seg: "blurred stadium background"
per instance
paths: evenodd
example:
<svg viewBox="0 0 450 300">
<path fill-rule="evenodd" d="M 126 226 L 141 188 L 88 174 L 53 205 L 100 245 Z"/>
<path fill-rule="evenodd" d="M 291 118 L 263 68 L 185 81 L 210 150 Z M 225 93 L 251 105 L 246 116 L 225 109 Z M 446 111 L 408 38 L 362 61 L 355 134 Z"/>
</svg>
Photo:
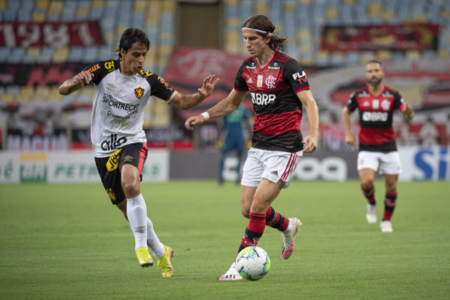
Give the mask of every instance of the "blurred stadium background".
<svg viewBox="0 0 450 300">
<path fill-rule="evenodd" d="M 386 73 L 385 84 L 398 90 L 416 111 L 415 120 L 405 123 L 399 113 L 394 117 L 394 126 L 404 169 L 401 180 L 450 179 L 450 156 L 448 149 L 450 138 L 450 1 L 440 0 L 254 0 L 200 1 L 148 0 L 0 0 L 0 182 L 99 182 L 91 151 L 89 126 L 94 86 L 88 86 L 66 98 L 58 94 L 58 86 L 92 63 L 115 58 L 114 51 L 125 28 L 134 27 L 143 29 L 150 38 L 151 46 L 144 68 L 163 76 L 176 90 L 185 93 L 195 92 L 205 76 L 214 73 L 221 79 L 212 97 L 191 111 L 180 111 L 156 99 L 151 99 L 147 106 L 144 125 L 151 151 L 146 166 L 145 181 L 166 181 L 172 179 L 216 179 L 219 151 L 215 146 L 219 134 L 214 119 L 191 132 L 184 129 L 183 123 L 186 117 L 202 112 L 224 98 L 232 88 L 237 70 L 247 55 L 241 36 L 240 24 L 252 14 L 265 14 L 277 25 L 281 34 L 289 37 L 286 54 L 298 60 L 305 70 L 320 110 L 320 138 L 318 151 L 301 161 L 295 177 L 306 180 L 322 179 L 340 181 L 356 177 L 356 152 L 344 144 L 344 130 L 340 122 L 340 113 L 352 91 L 365 85 L 364 63 L 373 58 L 383 61 Z M 226 162 L 226 178 L 234 181 L 235 158 L 231 157 Z M 353 116 L 355 134 L 359 129 L 356 112 Z M 308 133 L 307 118 L 303 118 L 303 132 Z M 247 99 L 244 104 L 251 109 L 251 101 Z"/>
</svg>

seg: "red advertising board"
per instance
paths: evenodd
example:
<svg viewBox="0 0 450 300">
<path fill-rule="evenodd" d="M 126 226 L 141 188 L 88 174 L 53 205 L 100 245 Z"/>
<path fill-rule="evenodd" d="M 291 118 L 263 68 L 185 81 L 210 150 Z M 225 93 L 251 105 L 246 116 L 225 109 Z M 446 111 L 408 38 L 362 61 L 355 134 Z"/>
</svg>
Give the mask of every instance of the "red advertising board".
<svg viewBox="0 0 450 300">
<path fill-rule="evenodd" d="M 329 51 L 361 51 L 380 50 L 385 49 L 397 51 L 418 50 L 436 50 L 440 26 L 436 24 L 425 24 L 379 25 L 381 26 L 326 26 L 323 30 L 321 49 Z"/>
<path fill-rule="evenodd" d="M 22 47 L 39 46 L 62 47 L 68 46 L 73 47 L 102 46 L 103 42 L 99 26 L 97 21 L 75 21 L 73 22 L 45 22 L 41 23 L 27 22 L 0 22 L 0 47 Z"/>
</svg>

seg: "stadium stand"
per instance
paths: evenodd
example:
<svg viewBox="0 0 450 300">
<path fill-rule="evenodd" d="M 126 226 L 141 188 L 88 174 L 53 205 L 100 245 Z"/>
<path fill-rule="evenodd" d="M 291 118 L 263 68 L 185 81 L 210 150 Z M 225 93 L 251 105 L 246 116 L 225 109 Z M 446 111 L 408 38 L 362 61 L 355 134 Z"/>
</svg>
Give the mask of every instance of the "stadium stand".
<svg viewBox="0 0 450 300">
<path fill-rule="evenodd" d="M 151 48 L 144 67 L 158 74 L 163 74 L 173 51 L 174 41 L 175 16 L 177 1 L 172 0 L 66 0 L 0 0 L 0 22 L 31 22 L 35 23 L 58 22 L 98 21 L 103 45 L 81 46 L 42 46 L 33 44 L 33 39 L 23 39 L 21 45 L 17 44 L 12 47 L 0 47 L 0 63 L 17 65 L 54 64 L 66 65 L 70 63 L 81 66 L 102 60 L 113 59 L 117 56 L 112 52 L 118 45 L 123 31 L 130 27 L 142 28 L 148 35 L 151 42 Z M 45 87 L 39 87 L 34 84 L 20 87 L 15 85 L 0 88 L 0 103 L 17 103 L 33 101 L 59 101 L 61 97 L 52 85 Z M 148 105 L 145 127 L 160 126 L 167 126 L 163 119 L 169 120 L 167 109 L 162 108 L 158 105 Z M 81 91 L 64 98 L 64 103 L 83 103 L 92 101 L 92 88 L 86 88 Z M 151 100 L 150 104 L 159 102 Z M 162 114 L 162 117 L 152 116 Z"/>
<path fill-rule="evenodd" d="M 240 35 L 240 26 L 248 16 L 255 14 L 267 14 L 275 24 L 279 24 L 279 30 L 281 34 L 288 37 L 289 43 L 285 53 L 297 59 L 304 65 L 316 65 L 320 66 L 331 65 L 339 65 L 363 62 L 373 58 L 384 60 L 395 58 L 419 59 L 450 56 L 450 1 L 440 0 L 425 1 L 421 0 L 325 0 L 288 0 L 284 1 L 272 0 L 258 0 L 254 1 L 244 0 L 224 0 L 225 30 L 224 34 L 225 49 L 231 53 L 248 55 Z M 328 53 L 320 48 L 321 43 L 323 26 L 371 26 L 387 24 L 395 25 L 409 22 L 416 22 L 440 24 L 441 28 L 437 51 L 410 51 L 395 53 L 386 49 L 375 53 L 371 52 L 361 53 L 357 52 L 337 53 Z"/>
</svg>

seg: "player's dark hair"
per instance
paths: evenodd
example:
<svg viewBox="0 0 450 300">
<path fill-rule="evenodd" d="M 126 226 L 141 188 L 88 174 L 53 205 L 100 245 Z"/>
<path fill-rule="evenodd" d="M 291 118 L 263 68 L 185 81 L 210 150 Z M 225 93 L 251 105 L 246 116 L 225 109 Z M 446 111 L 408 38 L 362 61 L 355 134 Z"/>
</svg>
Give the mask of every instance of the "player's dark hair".
<svg viewBox="0 0 450 300">
<path fill-rule="evenodd" d="M 375 59 L 371 59 L 373 60 L 368 61 L 366 65 L 370 64 L 371 63 L 375 63 L 379 64 L 380 68 L 383 69 L 383 67 L 382 62 Z"/>
<path fill-rule="evenodd" d="M 121 37 L 119 46 L 118 47 L 114 52 L 118 52 L 119 60 L 121 60 L 122 56 L 120 52 L 122 48 L 125 52 L 126 52 L 131 49 L 132 45 L 137 42 L 142 44 L 146 46 L 148 50 L 150 47 L 150 42 L 147 36 L 142 30 L 135 28 L 129 28 L 124 31 L 124 32 Z"/>
<path fill-rule="evenodd" d="M 280 37 L 278 32 L 275 32 L 276 28 L 275 26 L 267 16 L 261 15 L 254 15 L 249 18 L 243 23 L 241 27 L 246 27 L 260 30 L 268 32 L 268 33 L 263 33 L 256 31 L 257 34 L 263 37 L 267 37 L 269 32 L 271 34 L 271 38 L 269 43 L 269 47 L 273 50 L 283 51 L 286 47 L 287 39 L 286 37 Z"/>
</svg>

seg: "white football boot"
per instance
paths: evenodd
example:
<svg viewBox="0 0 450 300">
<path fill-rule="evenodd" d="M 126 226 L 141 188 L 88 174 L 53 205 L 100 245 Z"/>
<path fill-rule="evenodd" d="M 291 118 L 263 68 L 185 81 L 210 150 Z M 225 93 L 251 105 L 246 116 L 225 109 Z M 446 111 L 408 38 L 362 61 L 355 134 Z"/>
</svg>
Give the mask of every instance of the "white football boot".
<svg viewBox="0 0 450 300">
<path fill-rule="evenodd" d="M 366 218 L 368 223 L 371 224 L 376 224 L 377 220 L 377 218 L 376 203 L 375 205 L 367 204 L 367 209 Z"/>
<path fill-rule="evenodd" d="M 243 278 L 235 268 L 236 262 L 233 262 L 231 266 L 227 272 L 222 276 L 221 276 L 219 280 L 242 280 Z"/>
<path fill-rule="evenodd" d="M 302 224 L 300 220 L 296 218 L 290 218 L 289 220 L 290 224 L 288 228 L 283 232 L 282 233 L 283 238 L 282 253 L 283 258 L 286 260 L 291 256 L 294 250 L 294 244 L 295 246 L 294 239 L 296 234 L 300 228 Z"/>
<path fill-rule="evenodd" d="M 393 232 L 391 221 L 385 220 L 383 220 L 380 224 L 381 231 L 384 232 Z"/>
</svg>

